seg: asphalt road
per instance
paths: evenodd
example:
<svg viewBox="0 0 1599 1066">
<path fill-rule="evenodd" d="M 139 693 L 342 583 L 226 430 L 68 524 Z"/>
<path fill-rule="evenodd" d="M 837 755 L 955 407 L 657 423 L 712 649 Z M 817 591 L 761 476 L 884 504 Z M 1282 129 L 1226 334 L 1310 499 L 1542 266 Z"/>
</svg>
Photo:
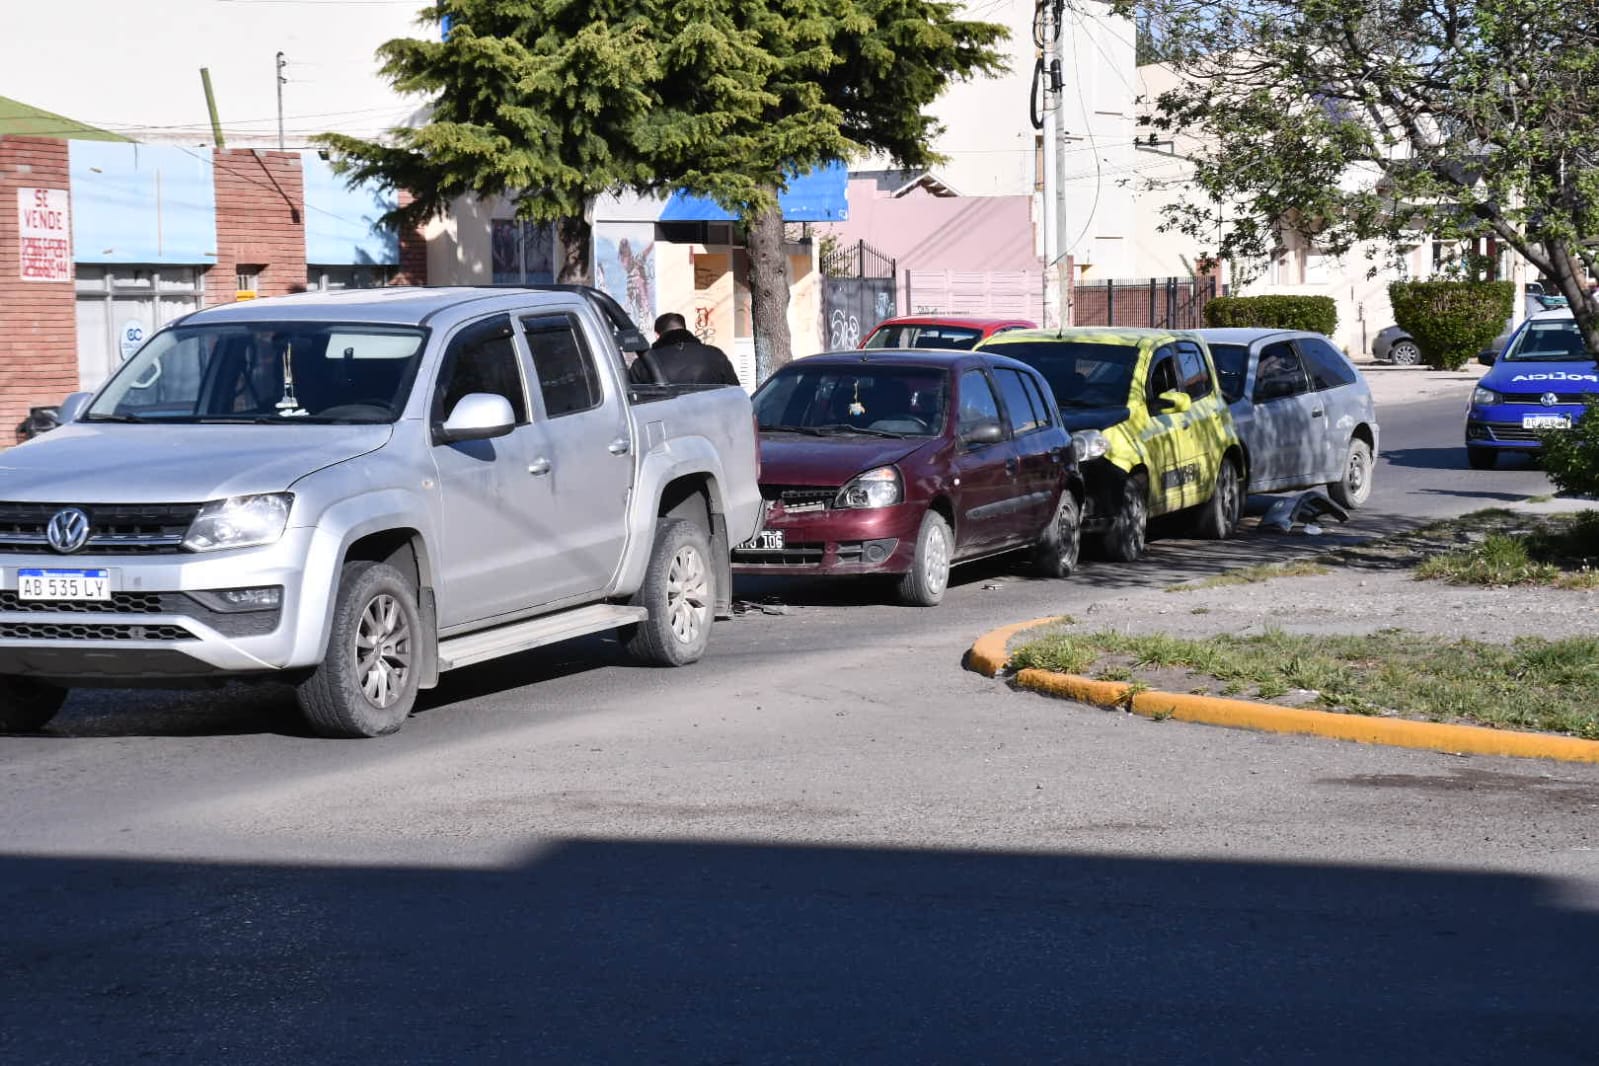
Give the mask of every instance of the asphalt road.
<svg viewBox="0 0 1599 1066">
<path fill-rule="evenodd" d="M 1371 506 L 1321 539 L 1247 532 L 1224 545 L 1163 538 L 1140 565 L 1091 564 L 1064 583 L 1021 578 L 1002 560 L 964 571 L 938 610 L 893 607 L 883 586 L 749 583 L 739 593 L 775 602 L 718 626 L 709 658 L 684 672 L 635 668 L 599 637 L 452 674 L 399 735 L 377 742 L 327 742 L 301 733 L 286 689 L 78 693 L 47 736 L 0 739 L 0 1061 L 9 1062 L 1069 1062 L 1594 1062 L 1592 991 L 1599 973 L 1599 768 L 1446 756 L 1147 721 L 1019 694 L 960 670 L 961 652 L 980 631 L 1010 621 L 1113 604 L 1116 591 L 1322 547 L 1343 538 L 1548 492 L 1547 479 L 1524 463 L 1485 473 L 1464 469 L 1458 392 L 1383 402 L 1384 453 Z"/>
</svg>

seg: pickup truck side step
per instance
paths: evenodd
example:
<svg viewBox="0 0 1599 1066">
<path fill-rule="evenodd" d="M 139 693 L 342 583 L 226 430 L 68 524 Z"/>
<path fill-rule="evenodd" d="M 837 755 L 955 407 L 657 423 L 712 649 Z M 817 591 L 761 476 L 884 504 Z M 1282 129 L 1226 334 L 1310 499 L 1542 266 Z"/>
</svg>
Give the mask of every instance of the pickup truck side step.
<svg viewBox="0 0 1599 1066">
<path fill-rule="evenodd" d="M 438 651 L 439 669 L 443 671 L 581 636 L 643 621 L 648 615 L 646 608 L 621 605 L 597 604 L 440 641 Z"/>
</svg>

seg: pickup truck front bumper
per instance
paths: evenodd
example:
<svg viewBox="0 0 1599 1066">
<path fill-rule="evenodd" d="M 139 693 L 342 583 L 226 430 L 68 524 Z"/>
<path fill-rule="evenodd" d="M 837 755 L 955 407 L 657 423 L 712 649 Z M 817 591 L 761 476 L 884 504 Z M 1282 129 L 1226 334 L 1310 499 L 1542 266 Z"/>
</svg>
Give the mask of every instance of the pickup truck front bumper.
<svg viewBox="0 0 1599 1066">
<path fill-rule="evenodd" d="M 274 545 L 203 555 L 190 553 L 74 555 L 4 553 L 0 558 L 0 674 L 39 677 L 71 686 L 151 684 L 274 673 L 320 660 L 305 653 L 305 626 L 319 633 L 329 607 L 326 592 L 306 597 L 305 565 L 316 530 L 292 527 Z M 19 570 L 102 569 L 109 573 L 111 597 L 108 601 L 22 600 L 19 595 Z M 276 608 L 240 610 L 221 599 L 222 590 L 280 588 Z"/>
</svg>

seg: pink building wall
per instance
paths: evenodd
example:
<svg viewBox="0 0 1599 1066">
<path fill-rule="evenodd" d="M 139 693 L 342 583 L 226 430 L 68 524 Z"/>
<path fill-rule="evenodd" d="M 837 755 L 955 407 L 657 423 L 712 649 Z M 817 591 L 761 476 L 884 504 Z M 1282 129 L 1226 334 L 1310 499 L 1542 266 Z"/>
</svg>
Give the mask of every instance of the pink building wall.
<svg viewBox="0 0 1599 1066">
<path fill-rule="evenodd" d="M 862 240 L 898 261 L 899 270 L 956 270 L 970 272 L 1040 271 L 1043 263 L 1035 251 L 1031 196 L 937 197 L 919 190 L 896 199 L 881 192 L 872 180 L 851 180 L 848 189 L 850 220 L 818 227 L 846 244 Z"/>
</svg>

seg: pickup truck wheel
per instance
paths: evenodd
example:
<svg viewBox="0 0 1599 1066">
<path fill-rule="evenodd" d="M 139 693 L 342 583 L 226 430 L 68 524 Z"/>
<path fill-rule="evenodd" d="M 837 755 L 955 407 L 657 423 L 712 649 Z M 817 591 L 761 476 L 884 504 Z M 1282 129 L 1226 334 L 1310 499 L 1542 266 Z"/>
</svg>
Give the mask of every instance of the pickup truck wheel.
<svg viewBox="0 0 1599 1066">
<path fill-rule="evenodd" d="M 1370 445 L 1363 440 L 1356 438 L 1351 440 L 1346 459 L 1343 476 L 1340 480 L 1329 483 L 1328 488 L 1330 497 L 1341 506 L 1347 509 L 1356 509 L 1366 502 L 1372 490 L 1373 459 Z"/>
<path fill-rule="evenodd" d="M 1034 549 L 1032 559 L 1033 568 L 1039 576 L 1058 579 L 1069 577 L 1076 568 L 1079 559 L 1081 540 L 1080 508 L 1075 498 L 1069 490 L 1063 490 L 1055 514 Z"/>
<path fill-rule="evenodd" d="M 709 537 L 700 526 L 686 519 L 663 520 L 658 526 L 644 582 L 632 602 L 649 610 L 647 619 L 620 632 L 628 651 L 643 662 L 663 666 L 684 666 L 700 660 L 708 644 L 715 600 L 715 579 Z"/>
<path fill-rule="evenodd" d="M 1122 498 L 1102 538 L 1101 545 L 1103 553 L 1109 560 L 1125 562 L 1135 561 L 1143 555 L 1147 536 L 1148 507 L 1147 480 L 1142 473 L 1124 478 L 1122 488 Z"/>
<path fill-rule="evenodd" d="M 29 733 L 39 731 L 57 714 L 67 698 L 68 690 L 30 678 L 11 676 L 0 676 L 0 733 Z"/>
<path fill-rule="evenodd" d="M 315 732 L 326 737 L 354 738 L 383 736 L 399 729 L 414 705 L 418 691 L 419 642 L 430 637 L 422 632 L 416 592 L 408 578 L 387 564 L 361 561 L 344 565 L 326 655 L 321 665 L 298 687 L 297 696 L 304 716 Z"/>
<path fill-rule="evenodd" d="M 952 555 L 952 537 L 948 523 L 939 512 L 929 510 L 924 516 L 919 530 L 911 569 L 902 576 L 899 586 L 899 594 L 903 601 L 912 606 L 936 606 L 941 602 L 947 587 Z"/>
<path fill-rule="evenodd" d="M 1200 506 L 1195 523 L 1195 531 L 1202 538 L 1219 540 L 1229 538 L 1236 529 L 1242 512 L 1243 494 L 1242 480 L 1236 462 L 1229 457 L 1223 459 L 1217 473 L 1215 485 L 1210 499 Z"/>
</svg>

